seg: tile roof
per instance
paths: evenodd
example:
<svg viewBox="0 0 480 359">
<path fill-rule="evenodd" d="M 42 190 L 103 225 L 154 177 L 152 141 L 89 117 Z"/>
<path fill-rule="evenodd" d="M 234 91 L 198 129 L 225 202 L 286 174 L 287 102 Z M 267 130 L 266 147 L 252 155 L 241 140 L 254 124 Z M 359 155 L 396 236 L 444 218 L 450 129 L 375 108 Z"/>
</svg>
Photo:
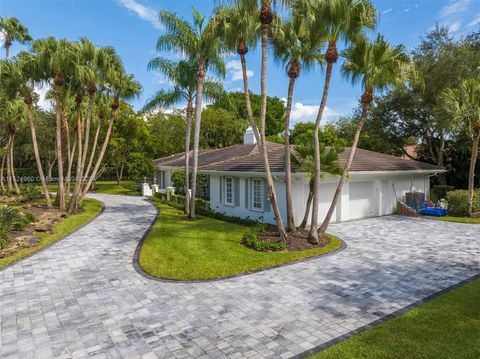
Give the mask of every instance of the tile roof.
<svg viewBox="0 0 480 359">
<path fill-rule="evenodd" d="M 264 172 L 264 167 L 257 144 L 239 144 L 221 149 L 203 150 L 199 152 L 198 161 L 198 167 L 199 171 L 225 171 L 248 172 Z M 444 170 L 440 167 L 418 161 L 408 160 L 385 154 L 361 149 L 357 149 L 352 164 L 350 172 L 371 171 L 407 171 L 414 170 L 441 171 Z M 273 142 L 267 142 L 268 155 L 272 172 L 284 172 L 284 146 Z M 180 153 L 160 158 L 155 161 L 156 166 L 183 167 L 185 158 L 184 153 Z M 346 163 L 351 149 L 346 147 L 340 156 L 339 161 L 342 166 Z M 292 172 L 300 171 L 292 162 Z M 192 162 L 192 151 L 190 151 L 190 165 Z"/>
</svg>

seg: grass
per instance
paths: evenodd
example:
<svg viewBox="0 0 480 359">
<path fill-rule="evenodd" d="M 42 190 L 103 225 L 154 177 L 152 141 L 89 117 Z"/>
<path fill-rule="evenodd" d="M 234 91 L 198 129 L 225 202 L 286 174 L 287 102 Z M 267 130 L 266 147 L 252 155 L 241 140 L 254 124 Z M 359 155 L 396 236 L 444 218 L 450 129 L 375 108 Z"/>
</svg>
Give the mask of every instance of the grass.
<svg viewBox="0 0 480 359">
<path fill-rule="evenodd" d="M 421 358 L 450 359 L 454 358 L 463 359 L 480 357 L 480 280 L 476 280 L 434 299 L 404 314 L 385 323 L 344 341 L 312 356 L 311 359 L 347 359 L 370 358 L 394 359 L 399 358 Z"/>
<path fill-rule="evenodd" d="M 476 224 L 480 224 L 480 218 L 464 217 L 445 216 L 434 218 L 441 221 L 445 221 L 461 223 Z"/>
<path fill-rule="evenodd" d="M 330 252 L 340 248 L 341 244 L 337 238 L 330 236 L 331 242 L 325 247 L 296 252 L 258 252 L 239 244 L 247 228 L 243 226 L 222 221 L 207 217 L 201 217 L 196 221 L 188 221 L 183 219 L 184 215 L 181 210 L 156 202 L 156 204 L 160 209 L 160 215 L 142 246 L 139 258 L 140 265 L 144 271 L 153 276 L 166 279 L 185 280 L 202 280 L 220 278 L 270 267 Z"/>
<path fill-rule="evenodd" d="M 37 246 L 22 249 L 10 256 L 4 258 L 0 258 L 0 269 L 49 245 L 61 239 L 86 222 L 94 217 L 102 211 L 102 202 L 95 199 L 87 198 L 83 202 L 82 207 L 84 211 L 75 215 L 68 216 L 59 223 L 56 227 L 56 233 L 54 234 L 37 233 L 35 236 L 42 239 Z"/>
<path fill-rule="evenodd" d="M 135 181 L 121 181 L 121 185 L 117 185 L 117 181 L 97 181 L 95 190 L 91 192 L 94 193 L 108 194 L 117 195 L 129 195 L 132 191 L 131 187 L 135 186 Z M 51 192 L 55 192 L 57 189 L 57 184 L 51 184 L 47 186 Z"/>
</svg>

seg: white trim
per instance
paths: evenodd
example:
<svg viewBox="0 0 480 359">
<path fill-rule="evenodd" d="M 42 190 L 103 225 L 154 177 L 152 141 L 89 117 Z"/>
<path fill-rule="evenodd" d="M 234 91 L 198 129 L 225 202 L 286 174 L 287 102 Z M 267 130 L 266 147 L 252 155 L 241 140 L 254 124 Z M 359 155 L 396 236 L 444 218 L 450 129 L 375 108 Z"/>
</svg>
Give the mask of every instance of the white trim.
<svg viewBox="0 0 480 359">
<path fill-rule="evenodd" d="M 251 186 L 250 190 L 251 196 L 250 194 L 251 204 L 250 209 L 253 211 L 260 212 L 264 212 L 264 191 L 263 178 L 256 177 L 251 179 Z M 254 201 L 255 195 L 255 190 L 254 192 L 255 186 L 255 181 L 260 181 L 260 201 L 261 207 L 256 209 L 255 204 L 255 199 Z"/>
<path fill-rule="evenodd" d="M 224 184 L 224 189 L 223 193 L 224 199 L 223 197 L 224 203 L 225 205 L 233 207 L 235 206 L 234 191 L 234 181 L 233 177 L 225 177 L 223 182 Z M 229 179 L 231 182 L 231 188 L 230 186 L 231 192 L 231 202 L 230 202 L 226 199 L 228 198 L 227 193 L 227 183 Z"/>
</svg>

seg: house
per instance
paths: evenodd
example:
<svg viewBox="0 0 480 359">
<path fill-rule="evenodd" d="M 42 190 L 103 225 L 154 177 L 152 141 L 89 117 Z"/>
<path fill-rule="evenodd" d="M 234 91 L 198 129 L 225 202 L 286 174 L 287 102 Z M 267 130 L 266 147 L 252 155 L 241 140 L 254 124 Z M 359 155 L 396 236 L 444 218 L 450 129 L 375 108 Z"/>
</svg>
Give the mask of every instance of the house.
<svg viewBox="0 0 480 359">
<path fill-rule="evenodd" d="M 445 169 L 433 165 L 361 149 L 357 149 L 351 168 L 335 210 L 332 221 L 345 221 L 377 216 L 388 215 L 394 213 L 397 199 L 405 201 L 405 194 L 415 189 L 428 195 L 430 186 L 430 178 Z M 209 176 L 209 203 L 214 210 L 234 216 L 261 220 L 267 223 L 276 223 L 267 196 L 264 166 L 253 133 L 250 127 L 244 135 L 244 143 L 224 148 L 200 151 L 198 159 L 198 172 Z M 282 216 L 286 218 L 284 170 L 284 145 L 268 142 L 267 145 L 270 164 Z M 292 164 L 292 179 L 293 207 L 295 220 L 299 225 L 303 218 L 309 191 L 309 175 Z M 155 160 L 155 180 L 161 190 L 172 185 L 171 176 L 173 171 L 180 170 L 184 167 L 184 152 Z M 338 176 L 326 175 L 322 178 L 319 208 L 319 221 L 323 220 L 328 210 L 338 183 Z M 340 156 L 339 160 L 342 166 L 348 157 L 351 148 L 346 148 Z"/>
</svg>

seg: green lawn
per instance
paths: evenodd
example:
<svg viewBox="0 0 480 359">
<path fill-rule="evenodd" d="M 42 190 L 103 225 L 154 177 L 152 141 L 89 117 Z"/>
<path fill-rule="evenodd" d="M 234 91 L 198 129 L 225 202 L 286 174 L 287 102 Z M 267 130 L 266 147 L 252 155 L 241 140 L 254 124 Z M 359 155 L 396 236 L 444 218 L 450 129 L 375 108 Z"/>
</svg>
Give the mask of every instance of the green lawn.
<svg viewBox="0 0 480 359">
<path fill-rule="evenodd" d="M 480 280 L 476 280 L 430 301 L 400 316 L 323 351 L 311 357 L 311 359 L 345 359 L 376 358 L 389 359 L 406 358 L 459 359 L 480 358 Z"/>
<path fill-rule="evenodd" d="M 110 194 L 115 195 L 126 195 L 132 193 L 132 188 L 128 188 L 135 186 L 135 181 L 121 181 L 121 185 L 117 185 L 117 181 L 96 181 L 96 189 L 92 193 Z M 55 192 L 57 189 L 57 184 L 51 184 L 47 186 L 51 192 Z"/>
<path fill-rule="evenodd" d="M 160 209 L 160 215 L 142 246 L 139 259 L 141 267 L 148 273 L 154 276 L 167 279 L 186 280 L 201 280 L 219 278 L 256 270 L 294 261 L 304 258 L 318 255 L 333 251 L 339 248 L 341 244 L 339 240 L 331 236 L 331 241 L 326 247 L 298 252 L 258 252 L 245 247 L 239 243 L 248 227 L 222 221 L 207 217 L 201 217 L 196 221 L 188 221 L 183 219 L 184 215 L 182 211 L 157 202 L 157 205 Z"/>
<path fill-rule="evenodd" d="M 82 207 L 84 211 L 78 214 L 69 216 L 61 221 L 56 227 L 56 233 L 53 234 L 38 233 L 34 235 L 42 239 L 36 247 L 24 248 L 12 255 L 4 258 L 0 258 L 0 269 L 26 256 L 39 250 L 44 247 L 61 239 L 86 222 L 94 217 L 102 211 L 102 202 L 95 199 L 88 198 L 83 201 Z"/>
<path fill-rule="evenodd" d="M 475 224 L 480 224 L 480 218 L 462 217 L 446 216 L 441 217 L 435 218 L 441 221 L 446 221 L 462 223 Z"/>
</svg>

